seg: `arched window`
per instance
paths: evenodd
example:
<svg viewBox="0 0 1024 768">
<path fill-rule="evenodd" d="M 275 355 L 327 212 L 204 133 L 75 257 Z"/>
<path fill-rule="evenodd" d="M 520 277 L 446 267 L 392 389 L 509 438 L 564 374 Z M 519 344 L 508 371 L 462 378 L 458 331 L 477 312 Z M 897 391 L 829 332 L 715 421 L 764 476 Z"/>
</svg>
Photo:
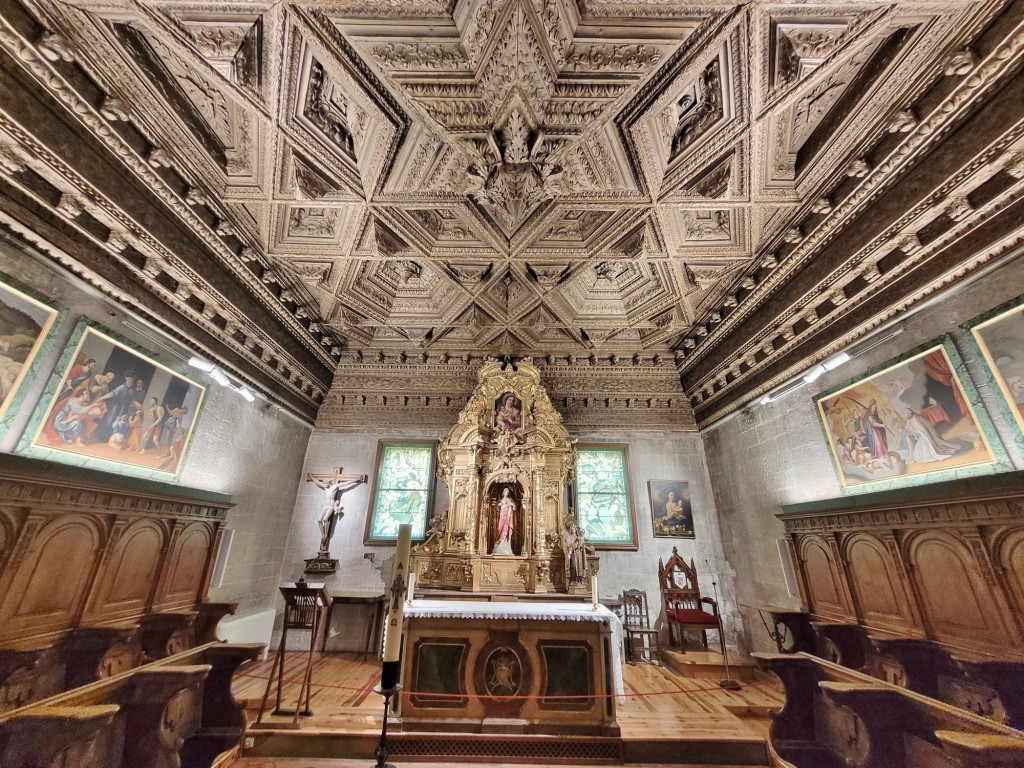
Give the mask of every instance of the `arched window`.
<svg viewBox="0 0 1024 768">
<path fill-rule="evenodd" d="M 635 549 L 637 545 L 635 521 L 629 488 L 627 450 L 625 446 L 606 445 L 577 446 L 576 457 L 576 509 L 577 521 L 583 529 L 588 543 L 602 549 Z"/>
<path fill-rule="evenodd" d="M 434 442 L 418 443 L 407 442 L 398 444 L 381 443 L 378 450 L 376 477 L 367 524 L 365 543 L 389 543 L 397 540 L 399 525 L 409 523 L 412 527 L 412 539 L 418 540 L 424 537 L 432 500 Z"/>
</svg>

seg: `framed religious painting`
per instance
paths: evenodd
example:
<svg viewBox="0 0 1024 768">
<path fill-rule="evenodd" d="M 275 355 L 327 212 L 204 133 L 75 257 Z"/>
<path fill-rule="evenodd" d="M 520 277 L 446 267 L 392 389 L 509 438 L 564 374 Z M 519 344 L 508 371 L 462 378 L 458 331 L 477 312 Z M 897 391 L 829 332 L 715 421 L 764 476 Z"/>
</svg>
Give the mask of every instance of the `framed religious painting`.
<svg viewBox="0 0 1024 768">
<path fill-rule="evenodd" d="M 166 481 L 179 476 L 195 431 L 206 388 L 161 363 L 142 350 L 110 332 L 83 320 L 76 328 L 17 448 L 20 454 Z"/>
<path fill-rule="evenodd" d="M 985 411 L 979 407 L 977 394 L 949 337 L 944 337 L 890 361 L 852 381 L 816 397 L 815 403 L 843 492 L 862 488 L 876 490 L 1009 469 L 1008 461 Z"/>
<path fill-rule="evenodd" d="M 979 358 L 984 361 L 985 373 L 1001 396 L 999 404 L 1004 416 L 1009 423 L 1016 426 L 1014 437 L 1020 449 L 1024 452 L 1024 295 L 990 311 L 966 324 L 964 328 L 966 341 L 975 346 Z"/>
<path fill-rule="evenodd" d="M 695 538 L 689 484 L 685 481 L 649 480 L 648 482 L 654 537 Z"/>
<path fill-rule="evenodd" d="M 0 423 L 4 422 L 7 415 L 15 413 L 25 394 L 22 385 L 36 376 L 37 362 L 41 351 L 56 328 L 61 312 L 44 301 L 28 289 L 0 272 Z"/>
</svg>

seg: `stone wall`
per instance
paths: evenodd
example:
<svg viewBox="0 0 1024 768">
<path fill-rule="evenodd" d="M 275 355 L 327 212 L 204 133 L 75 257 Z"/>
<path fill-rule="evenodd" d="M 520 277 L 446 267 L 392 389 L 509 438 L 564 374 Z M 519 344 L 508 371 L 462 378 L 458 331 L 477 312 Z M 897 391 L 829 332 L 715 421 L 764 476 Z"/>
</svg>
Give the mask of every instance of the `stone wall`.
<svg viewBox="0 0 1024 768">
<path fill-rule="evenodd" d="M 330 548 L 331 556 L 339 561 L 337 574 L 316 577 L 314 581 L 324 581 L 331 590 L 357 592 L 381 592 L 390 577 L 394 554 L 394 545 L 379 545 L 367 546 L 363 544 L 370 497 L 373 485 L 378 443 L 382 441 L 396 442 L 406 440 L 440 440 L 448 430 L 371 430 L 354 429 L 342 431 L 315 430 L 311 437 L 300 477 L 303 481 L 307 473 L 326 474 L 341 466 L 345 474 L 367 474 L 368 481 L 343 494 L 344 516 L 338 523 Z M 324 505 L 324 492 L 310 482 L 300 482 L 294 504 L 294 511 L 281 572 L 281 581 L 293 581 L 302 575 L 306 559 L 315 557 L 319 548 L 320 536 L 317 522 Z M 433 507 L 435 511 L 446 509 L 448 504 L 447 488 L 435 480 Z M 373 555 L 372 562 L 363 555 Z"/>
<path fill-rule="evenodd" d="M 624 589 L 639 588 L 647 591 L 654 621 L 659 612 L 658 559 L 668 559 L 675 545 L 686 558 L 694 558 L 706 593 L 711 594 L 711 570 L 729 582 L 730 572 L 723 559 L 712 492 L 699 434 L 692 433 L 607 431 L 570 434 L 582 443 L 626 443 L 629 447 L 631 493 L 639 539 L 638 551 L 600 551 L 599 593 L 604 599 L 618 596 Z M 302 476 L 308 472 L 328 473 L 340 465 L 346 473 L 369 475 L 369 482 L 344 494 L 345 517 L 340 521 L 331 547 L 331 556 L 340 560 L 337 574 L 320 578 L 332 589 L 359 592 L 382 592 L 391 575 L 394 546 L 365 546 L 363 540 L 379 441 L 438 440 L 448 431 L 418 430 L 353 430 L 315 430 L 310 440 Z M 687 480 L 690 484 L 696 539 L 654 538 L 647 480 Z M 305 559 L 315 557 L 320 539 L 316 522 L 323 505 L 323 493 L 311 483 L 300 483 L 281 575 L 284 582 L 301 576 Z M 434 511 L 445 510 L 448 504 L 447 488 L 439 480 L 435 486 Z M 373 554 L 372 562 L 363 556 Z"/>
<path fill-rule="evenodd" d="M 788 595 L 776 542 L 783 534 L 783 527 L 775 517 L 781 505 L 836 497 L 841 494 L 812 398 L 942 334 L 951 334 L 1014 467 L 1024 467 L 1024 462 L 997 404 L 999 393 L 988 386 L 979 362 L 964 343 L 958 326 L 1020 294 L 1024 287 L 1024 258 L 1017 258 L 965 287 L 955 290 L 904 320 L 902 334 L 866 352 L 814 382 L 766 405 L 750 404 L 744 411 L 704 431 L 704 444 L 711 475 L 725 557 L 735 569 L 735 591 L 740 602 L 795 606 L 800 602 Z M 754 611 L 742 610 L 744 620 L 739 639 L 741 650 L 775 650 Z"/>
<path fill-rule="evenodd" d="M 236 531 L 221 587 L 210 591 L 211 600 L 239 601 L 239 614 L 268 607 L 274 598 L 302 461 L 310 429 L 260 400 L 250 404 L 235 392 L 219 386 L 197 370 L 189 369 L 189 376 L 207 386 L 207 395 L 178 484 L 231 495 L 235 506 L 228 514 L 227 528 Z M 92 319 L 150 352 L 159 361 L 182 372 L 187 357 L 184 348 L 149 329 L 147 339 L 134 328 L 121 324 L 126 316 L 124 309 L 106 300 L 80 282 L 0 241 L 0 270 L 68 311 L 67 318 L 40 356 L 37 377 L 26 384 L 26 394 L 17 412 L 10 415 L 7 429 L 0 439 L 0 451 L 13 452 L 47 381 L 80 317 Z"/>
<path fill-rule="evenodd" d="M 652 622 L 660 613 L 660 598 L 657 572 L 659 560 L 668 560 L 674 546 L 685 559 L 694 559 L 703 593 L 711 596 L 713 574 L 721 592 L 732 592 L 722 583 L 731 581 L 728 565 L 722 555 L 716 509 L 700 436 L 694 433 L 605 431 L 575 435 L 581 443 L 626 443 L 629 447 L 630 483 L 639 543 L 638 551 L 600 551 L 599 592 L 603 599 L 618 596 L 624 590 L 634 588 L 647 590 Z M 681 480 L 689 483 L 696 539 L 654 538 L 648 480 Z"/>
</svg>

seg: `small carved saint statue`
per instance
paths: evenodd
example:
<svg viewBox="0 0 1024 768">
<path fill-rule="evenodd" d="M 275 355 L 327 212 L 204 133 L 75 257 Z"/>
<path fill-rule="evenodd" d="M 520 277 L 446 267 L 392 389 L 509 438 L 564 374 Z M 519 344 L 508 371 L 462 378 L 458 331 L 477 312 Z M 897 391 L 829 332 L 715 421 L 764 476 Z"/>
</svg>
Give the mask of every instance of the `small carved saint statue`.
<svg viewBox="0 0 1024 768">
<path fill-rule="evenodd" d="M 338 522 L 343 515 L 343 508 L 341 504 L 342 496 L 348 491 L 360 484 L 367 482 L 367 475 L 342 475 L 342 468 L 338 467 L 332 475 L 321 475 L 307 474 L 307 482 L 313 483 L 324 492 L 324 503 L 318 522 L 321 538 L 318 554 L 318 558 L 329 558 L 329 546 Z"/>
<path fill-rule="evenodd" d="M 512 548 L 512 539 L 514 532 L 517 506 L 515 500 L 511 497 L 509 488 L 505 487 L 497 504 L 496 538 L 492 554 L 500 555 L 514 555 Z"/>
<path fill-rule="evenodd" d="M 563 546 L 566 558 L 567 582 L 569 586 L 578 586 L 586 584 L 587 556 L 587 547 L 583 531 L 574 519 L 570 518 L 566 522 L 565 529 L 563 533 Z"/>
</svg>

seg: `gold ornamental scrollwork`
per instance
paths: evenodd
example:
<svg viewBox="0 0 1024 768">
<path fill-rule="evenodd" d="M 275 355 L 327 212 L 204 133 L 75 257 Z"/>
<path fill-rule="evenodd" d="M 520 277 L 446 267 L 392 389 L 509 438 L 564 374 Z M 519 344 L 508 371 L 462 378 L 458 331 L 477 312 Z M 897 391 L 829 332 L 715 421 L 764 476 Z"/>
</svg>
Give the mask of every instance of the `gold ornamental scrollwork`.
<svg viewBox="0 0 1024 768">
<path fill-rule="evenodd" d="M 540 372 L 529 359 L 513 362 L 487 359 L 478 372 L 477 385 L 462 412 L 438 448 L 438 476 L 450 489 L 451 505 L 443 526 L 432 520 L 427 539 L 413 551 L 424 589 L 441 588 L 480 591 L 500 586 L 505 590 L 529 592 L 567 591 L 563 578 L 553 579 L 551 574 L 563 572 L 566 556 L 561 536 L 563 508 L 575 463 L 575 439 L 570 437 L 540 380 Z"/>
</svg>

